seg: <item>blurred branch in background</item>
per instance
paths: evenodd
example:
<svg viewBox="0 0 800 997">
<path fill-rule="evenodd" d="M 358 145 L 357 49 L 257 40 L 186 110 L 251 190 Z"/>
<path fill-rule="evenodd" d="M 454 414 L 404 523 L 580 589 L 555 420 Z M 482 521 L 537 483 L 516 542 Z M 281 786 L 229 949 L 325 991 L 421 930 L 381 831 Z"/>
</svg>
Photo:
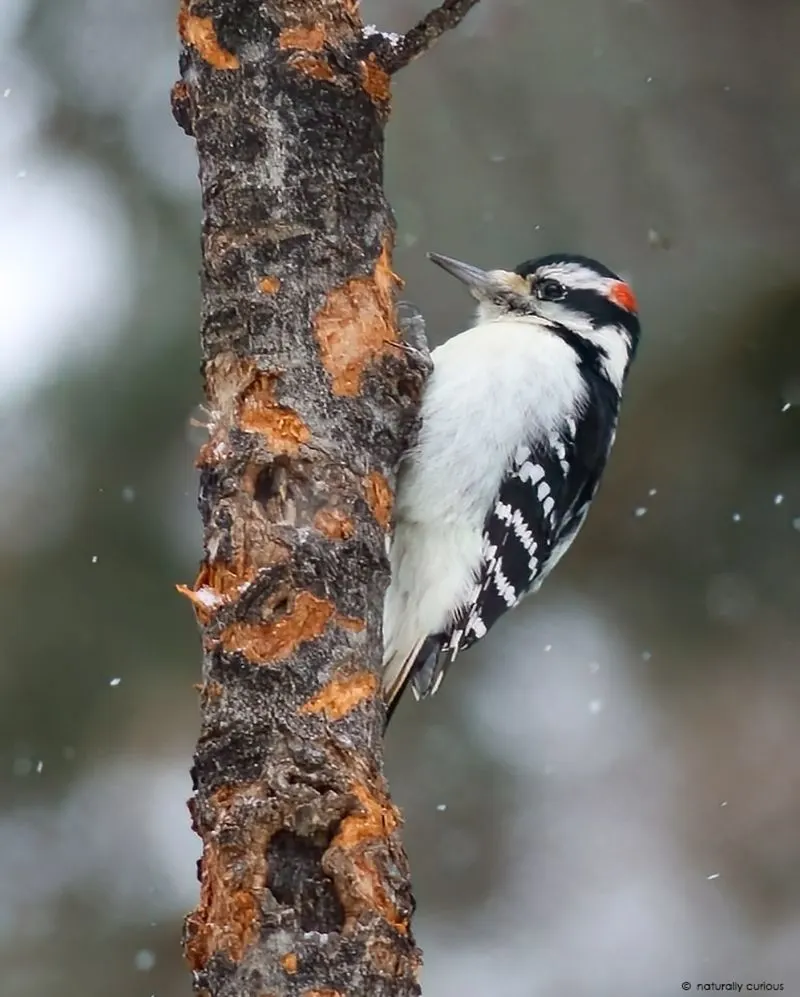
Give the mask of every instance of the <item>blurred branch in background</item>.
<svg viewBox="0 0 800 997">
<path fill-rule="evenodd" d="M 219 0 L 180 8 L 181 79 L 172 90 L 175 118 L 197 142 L 204 210 L 202 349 L 210 434 L 198 457 L 205 558 L 194 588 L 180 587 L 193 603 L 202 631 L 204 653 L 200 735 L 194 758 L 192 820 L 203 842 L 200 905 L 186 918 L 185 951 L 197 991 L 217 997 L 314 992 L 378 995 L 416 995 L 420 956 L 409 927 L 413 903 L 398 814 L 382 774 L 383 705 L 378 690 L 383 595 L 387 579 L 385 535 L 390 523 L 394 470 L 413 422 L 426 369 L 399 347 L 392 254 L 395 227 L 383 191 L 383 129 L 389 114 L 390 79 L 366 36 L 355 4 L 325 0 L 238 5 Z M 409 53 L 425 46 L 411 38 Z"/>
</svg>

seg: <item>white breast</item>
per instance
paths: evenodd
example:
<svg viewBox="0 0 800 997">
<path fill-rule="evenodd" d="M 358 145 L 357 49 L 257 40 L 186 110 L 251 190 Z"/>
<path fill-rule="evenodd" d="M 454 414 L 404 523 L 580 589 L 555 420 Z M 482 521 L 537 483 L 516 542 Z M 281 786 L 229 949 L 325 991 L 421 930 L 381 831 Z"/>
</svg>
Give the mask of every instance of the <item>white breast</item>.
<svg viewBox="0 0 800 997">
<path fill-rule="evenodd" d="M 433 351 L 434 369 L 425 391 L 421 409 L 422 426 L 419 440 L 402 472 L 396 512 L 399 519 L 437 522 L 469 519 L 472 525 L 481 526 L 513 451 L 527 437 L 549 439 L 585 401 L 585 390 L 574 351 L 539 319 L 528 317 L 519 319 L 500 319 L 473 327 Z"/>
</svg>

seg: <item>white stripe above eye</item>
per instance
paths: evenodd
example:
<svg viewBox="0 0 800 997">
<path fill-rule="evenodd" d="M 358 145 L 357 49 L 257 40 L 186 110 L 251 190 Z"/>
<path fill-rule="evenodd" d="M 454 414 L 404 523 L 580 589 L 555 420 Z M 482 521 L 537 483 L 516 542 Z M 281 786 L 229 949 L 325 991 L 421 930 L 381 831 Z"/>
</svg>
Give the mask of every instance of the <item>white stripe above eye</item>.
<svg viewBox="0 0 800 997">
<path fill-rule="evenodd" d="M 577 262 L 567 262 L 547 265 L 537 272 L 538 279 L 553 279 L 573 289 L 580 289 L 593 290 L 607 296 L 612 286 L 619 281 L 615 279 L 604 276 L 589 268 Z"/>
</svg>

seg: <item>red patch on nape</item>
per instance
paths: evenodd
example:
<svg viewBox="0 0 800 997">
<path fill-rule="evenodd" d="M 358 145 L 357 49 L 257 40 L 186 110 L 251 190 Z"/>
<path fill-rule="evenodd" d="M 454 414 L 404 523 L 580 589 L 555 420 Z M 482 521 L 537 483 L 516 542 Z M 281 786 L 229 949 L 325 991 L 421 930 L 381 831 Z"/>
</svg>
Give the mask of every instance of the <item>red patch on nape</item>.
<svg viewBox="0 0 800 997">
<path fill-rule="evenodd" d="M 634 313 L 637 311 L 638 307 L 635 296 L 629 285 L 620 281 L 612 284 L 609 291 L 609 297 L 614 303 L 628 311 Z"/>
</svg>

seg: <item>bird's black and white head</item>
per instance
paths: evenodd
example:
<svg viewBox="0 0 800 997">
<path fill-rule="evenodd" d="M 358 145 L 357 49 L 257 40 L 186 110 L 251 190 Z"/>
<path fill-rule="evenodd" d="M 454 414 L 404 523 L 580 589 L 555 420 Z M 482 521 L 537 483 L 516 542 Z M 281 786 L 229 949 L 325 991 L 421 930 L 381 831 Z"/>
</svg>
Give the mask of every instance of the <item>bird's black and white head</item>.
<svg viewBox="0 0 800 997">
<path fill-rule="evenodd" d="M 512 270 L 483 270 L 439 254 L 429 253 L 429 258 L 465 284 L 478 302 L 478 320 L 480 324 L 500 320 L 529 320 L 541 328 L 542 320 L 568 333 L 576 343 L 598 350 L 609 378 L 620 388 L 636 350 L 640 330 L 635 296 L 629 285 L 613 271 L 595 260 L 579 255 L 555 254 L 524 262 Z"/>
</svg>

